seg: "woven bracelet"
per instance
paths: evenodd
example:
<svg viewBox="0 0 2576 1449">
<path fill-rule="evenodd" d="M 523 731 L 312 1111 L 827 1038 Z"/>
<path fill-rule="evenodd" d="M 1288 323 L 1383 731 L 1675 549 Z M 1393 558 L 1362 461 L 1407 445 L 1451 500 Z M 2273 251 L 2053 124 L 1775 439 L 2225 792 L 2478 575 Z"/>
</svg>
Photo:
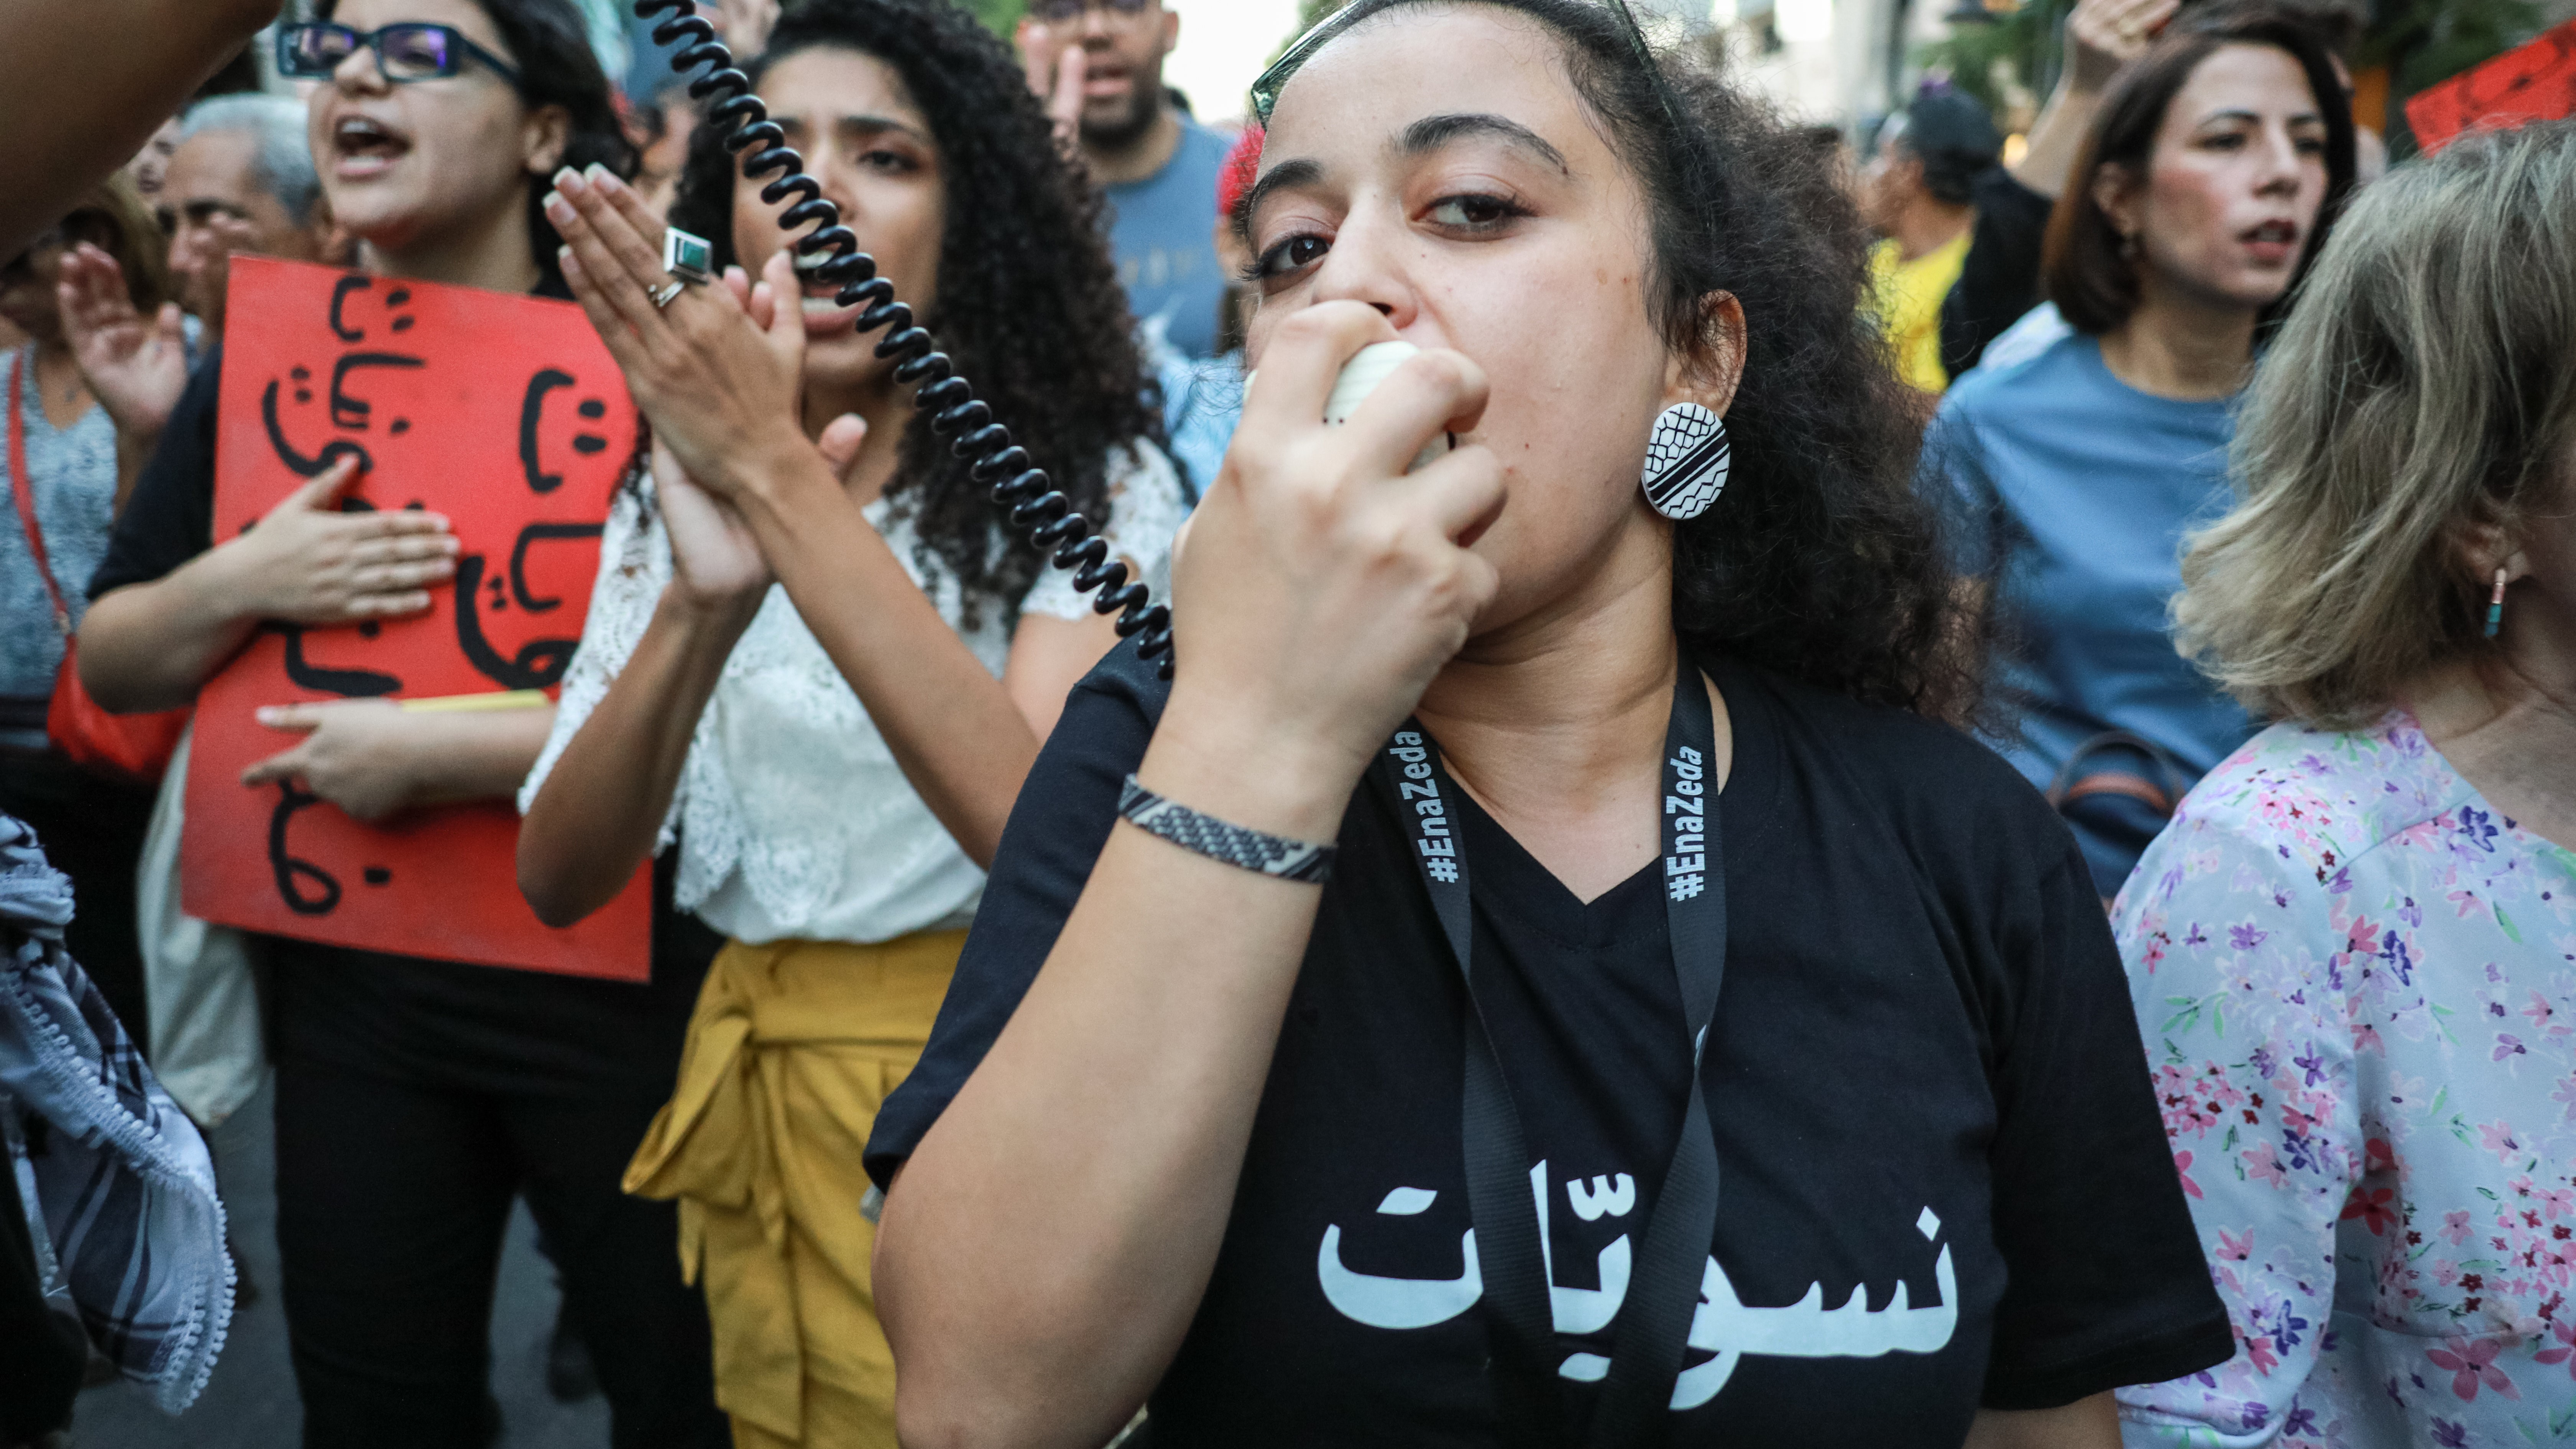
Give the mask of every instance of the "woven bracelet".
<svg viewBox="0 0 2576 1449">
<path fill-rule="evenodd" d="M 1320 884 L 1329 879 L 1337 847 L 1300 841 L 1238 826 L 1189 809 L 1141 786 L 1132 772 L 1126 778 L 1118 813 L 1138 827 L 1190 851 L 1248 871 L 1299 882 Z"/>
</svg>

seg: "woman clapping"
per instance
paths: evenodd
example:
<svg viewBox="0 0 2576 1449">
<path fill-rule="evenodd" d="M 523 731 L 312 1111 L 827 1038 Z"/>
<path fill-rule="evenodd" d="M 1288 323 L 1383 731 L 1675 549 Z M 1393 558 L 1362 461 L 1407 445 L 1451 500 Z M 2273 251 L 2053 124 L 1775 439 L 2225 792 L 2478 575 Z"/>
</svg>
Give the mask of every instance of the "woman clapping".
<svg viewBox="0 0 2576 1449">
<path fill-rule="evenodd" d="M 629 1169 L 634 1191 L 681 1201 L 682 1254 L 712 1299 L 719 1391 L 740 1445 L 893 1445 L 893 1367 L 874 1313 L 861 1151 L 883 1095 L 906 1075 L 940 1007 L 1005 817 L 1071 686 L 1115 642 L 1112 626 L 1002 518 L 835 292 L 795 271 L 777 206 L 744 182 L 716 126 L 700 130 L 672 217 L 764 282 L 683 290 L 661 270 L 662 227 L 614 177 L 564 178 L 556 212 L 573 245 L 568 275 L 624 368 L 662 448 L 612 514 L 591 613 L 554 736 L 525 793 L 520 881 L 541 916 L 564 921 L 597 908 L 651 855 L 676 862 L 678 904 L 731 938 L 701 997 L 679 1089 Z M 1129 565 L 1158 578 L 1182 510 L 1087 186 L 1061 158 L 1010 54 L 961 8 L 906 0 L 811 0 L 785 13 L 752 73 L 773 117 L 886 278 Z"/>
</svg>

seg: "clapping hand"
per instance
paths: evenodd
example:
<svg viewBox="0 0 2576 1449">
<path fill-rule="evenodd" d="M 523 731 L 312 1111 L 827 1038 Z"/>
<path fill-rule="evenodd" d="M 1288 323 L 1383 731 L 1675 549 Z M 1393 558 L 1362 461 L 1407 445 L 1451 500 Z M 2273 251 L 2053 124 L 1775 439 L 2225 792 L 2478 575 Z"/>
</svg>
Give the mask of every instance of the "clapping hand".
<svg viewBox="0 0 2576 1449">
<path fill-rule="evenodd" d="M 708 492 L 686 473 L 670 450 L 657 439 L 653 451 L 652 465 L 657 497 L 675 560 L 674 584 L 690 602 L 699 604 L 754 603 L 771 585 L 774 577 L 747 522 L 733 503 Z M 854 414 L 841 416 L 825 429 L 816 445 L 836 475 L 847 476 L 867 435 L 865 422 Z"/>
<path fill-rule="evenodd" d="M 771 585 L 772 574 L 746 521 L 732 503 L 707 491 L 688 475 L 666 444 L 657 438 L 653 446 L 652 465 L 656 499 L 672 550 L 674 566 L 673 586 L 692 604 L 750 604 Z"/>
<path fill-rule="evenodd" d="M 92 392 L 120 431 L 139 440 L 156 439 L 163 429 L 188 381 L 183 318 L 176 303 L 166 303 L 149 319 L 134 307 L 117 260 L 94 244 L 82 243 L 62 259 L 57 287 L 59 313 L 79 367 Z"/>
<path fill-rule="evenodd" d="M 547 204 L 549 218 L 567 243 L 562 253 L 565 278 L 621 371 L 657 438 L 697 487 L 732 500 L 791 450 L 812 448 L 799 423 L 805 333 L 792 254 L 782 247 L 756 285 L 737 267 L 713 285 L 681 287 L 658 305 L 653 290 L 673 282 L 660 260 L 665 228 L 630 187 L 600 167 L 583 174 L 562 171 Z"/>
</svg>

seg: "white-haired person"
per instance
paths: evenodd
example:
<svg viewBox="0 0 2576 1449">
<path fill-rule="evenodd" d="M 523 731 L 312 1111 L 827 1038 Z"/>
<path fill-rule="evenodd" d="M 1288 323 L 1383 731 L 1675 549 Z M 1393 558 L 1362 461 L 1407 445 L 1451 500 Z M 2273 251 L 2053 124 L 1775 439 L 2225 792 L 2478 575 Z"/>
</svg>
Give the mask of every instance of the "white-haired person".
<svg viewBox="0 0 2576 1449">
<path fill-rule="evenodd" d="M 2115 917 L 2171 1143 L 2238 1346 L 2216 1371 L 2120 1392 L 2129 1444 L 2472 1448 L 2556 1441 L 2576 1407 L 2576 749 L 2576 207 L 2576 124 L 2463 140 L 2371 189 L 2338 228 L 2254 387 L 2235 450 L 2241 501 L 2190 546 L 2176 618 L 2194 660 L 2272 724 L 2196 787 L 2122 893 Z"/>
<path fill-rule="evenodd" d="M 345 244 L 335 247 L 333 221 L 307 137 L 307 107 L 299 101 L 281 96 L 242 94 L 212 98 L 191 108 L 183 117 L 180 145 L 172 156 L 160 200 L 162 219 L 171 236 L 170 266 L 185 308 L 219 336 L 223 328 L 229 259 L 236 254 L 255 254 L 299 261 L 333 263 L 347 260 Z"/>
<path fill-rule="evenodd" d="M 307 138 L 307 105 L 297 100 L 258 93 L 209 98 L 186 111 L 155 204 L 168 241 L 167 268 L 173 298 L 151 313 L 137 310 L 114 257 L 95 246 L 79 246 L 62 260 L 58 281 L 61 323 L 87 383 L 116 427 L 121 450 L 138 464 L 154 450 L 188 382 L 192 351 L 221 341 L 231 256 L 242 253 L 335 264 L 351 260 L 349 242 L 337 234 Z M 188 317 L 203 327 L 190 339 Z"/>
</svg>

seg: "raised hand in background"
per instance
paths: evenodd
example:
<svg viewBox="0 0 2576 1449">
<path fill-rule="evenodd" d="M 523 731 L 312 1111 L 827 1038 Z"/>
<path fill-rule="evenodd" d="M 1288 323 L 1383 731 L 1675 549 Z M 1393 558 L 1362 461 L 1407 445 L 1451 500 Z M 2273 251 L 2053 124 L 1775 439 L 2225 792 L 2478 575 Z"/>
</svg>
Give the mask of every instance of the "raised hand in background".
<svg viewBox="0 0 2576 1449">
<path fill-rule="evenodd" d="M 119 263 L 103 249 L 85 241 L 64 256 L 59 271 L 57 298 L 62 324 L 84 379 L 123 437 L 147 450 L 159 437 L 189 378 L 183 316 L 177 303 L 165 303 L 154 316 L 144 317 L 133 304 Z"/>
<path fill-rule="evenodd" d="M 2080 0 L 2065 24 L 2066 62 L 2058 84 L 2029 131 L 2024 156 L 2010 168 L 2014 178 L 2033 191 L 2052 198 L 2062 193 L 2107 87 L 2123 67 L 2144 53 L 2180 9 L 2180 0 Z"/>
</svg>

